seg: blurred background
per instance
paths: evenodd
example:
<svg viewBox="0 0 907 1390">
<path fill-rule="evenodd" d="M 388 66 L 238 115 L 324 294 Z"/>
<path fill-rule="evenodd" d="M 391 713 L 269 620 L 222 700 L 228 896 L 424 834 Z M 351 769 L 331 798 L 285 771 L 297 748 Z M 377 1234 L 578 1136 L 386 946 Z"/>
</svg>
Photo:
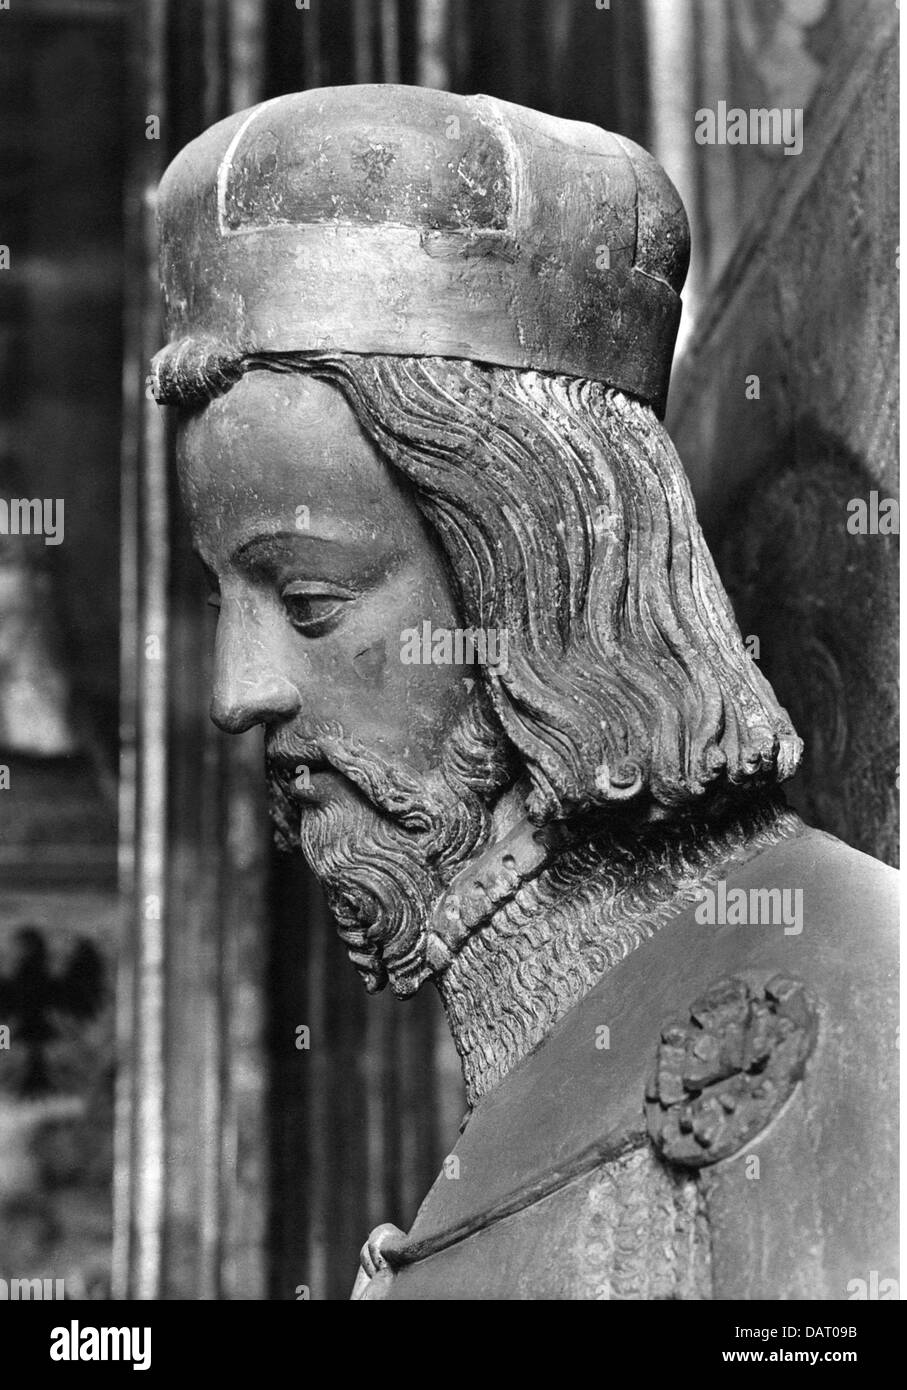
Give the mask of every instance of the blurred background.
<svg viewBox="0 0 907 1390">
<path fill-rule="evenodd" d="M 222 116 L 283 92 L 339 83 L 389 81 L 484 93 L 617 130 L 652 150 L 680 188 L 692 225 L 694 254 L 668 419 L 744 634 L 808 744 L 792 799 L 810 821 L 890 863 L 896 856 L 896 542 L 871 521 L 897 492 L 897 18 L 890 0 L 191 0 L 14 0 L 0 11 L 0 497 L 65 499 L 64 543 L 0 532 L 0 1278 L 64 1278 L 69 1298 L 345 1299 L 368 1231 L 383 1220 L 407 1227 L 456 1136 L 464 1105 L 458 1067 L 435 996 L 365 999 L 306 869 L 271 850 L 258 734 L 228 740 L 206 717 L 214 620 L 176 502 L 170 443 L 146 387 L 148 359 L 162 343 L 154 223 L 155 184 L 180 146 Z M 727 107 L 803 109 L 803 148 L 696 143 L 697 110 Z M 866 500 L 865 532 L 848 531 L 849 502 Z"/>
</svg>

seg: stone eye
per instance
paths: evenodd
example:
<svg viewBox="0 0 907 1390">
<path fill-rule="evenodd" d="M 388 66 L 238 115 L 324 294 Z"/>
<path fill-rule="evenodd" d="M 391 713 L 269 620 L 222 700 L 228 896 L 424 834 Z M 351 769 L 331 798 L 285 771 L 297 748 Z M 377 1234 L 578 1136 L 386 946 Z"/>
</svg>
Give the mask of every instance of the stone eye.
<svg viewBox="0 0 907 1390">
<path fill-rule="evenodd" d="M 344 596 L 332 593 L 301 592 L 288 589 L 282 593 L 282 601 L 289 620 L 297 630 L 309 637 L 321 636 L 335 626 L 348 599 Z"/>
</svg>

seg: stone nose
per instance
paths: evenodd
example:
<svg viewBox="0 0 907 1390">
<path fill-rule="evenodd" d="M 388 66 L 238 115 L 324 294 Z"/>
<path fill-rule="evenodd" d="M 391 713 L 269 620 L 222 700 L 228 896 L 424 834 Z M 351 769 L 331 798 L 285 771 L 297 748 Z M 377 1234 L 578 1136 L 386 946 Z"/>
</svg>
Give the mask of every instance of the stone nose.
<svg viewBox="0 0 907 1390">
<path fill-rule="evenodd" d="M 235 601 L 224 600 L 219 617 L 215 650 L 215 666 L 210 712 L 213 722 L 225 732 L 239 734 L 257 725 L 281 722 L 295 715 L 300 708 L 300 695 L 296 686 L 281 668 L 281 643 L 269 639 L 266 625 Z"/>
</svg>

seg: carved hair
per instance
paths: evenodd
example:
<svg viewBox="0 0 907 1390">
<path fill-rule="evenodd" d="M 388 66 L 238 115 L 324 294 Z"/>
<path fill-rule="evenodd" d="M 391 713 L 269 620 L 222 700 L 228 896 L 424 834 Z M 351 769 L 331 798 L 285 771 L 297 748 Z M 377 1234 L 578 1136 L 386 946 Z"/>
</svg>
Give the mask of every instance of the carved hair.
<svg viewBox="0 0 907 1390">
<path fill-rule="evenodd" d="M 795 772 L 803 744 L 745 647 L 699 527 L 688 483 L 670 438 L 649 406 L 596 382 L 443 358 L 299 354 L 246 357 L 243 368 L 306 372 L 339 386 L 368 436 L 413 486 L 416 500 L 441 541 L 467 625 L 508 633 L 507 668 L 477 667 L 504 732 L 522 755 L 532 786 L 526 809 L 537 822 L 633 798 L 676 808 L 711 793 L 781 781 Z"/>
</svg>

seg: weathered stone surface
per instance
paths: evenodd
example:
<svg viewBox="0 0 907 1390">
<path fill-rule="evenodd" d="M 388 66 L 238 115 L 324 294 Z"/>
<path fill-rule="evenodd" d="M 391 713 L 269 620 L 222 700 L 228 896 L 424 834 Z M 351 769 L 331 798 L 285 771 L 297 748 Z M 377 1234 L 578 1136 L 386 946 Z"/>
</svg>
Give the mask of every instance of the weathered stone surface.
<svg viewBox="0 0 907 1390">
<path fill-rule="evenodd" d="M 788 161 L 717 289 L 675 374 L 668 424 L 692 483 L 697 505 L 744 634 L 759 638 L 759 662 L 788 708 L 808 750 L 790 797 L 806 819 L 891 863 L 897 863 L 898 669 L 897 638 L 898 536 L 878 525 L 881 501 L 898 498 L 898 404 L 897 13 L 891 6 L 870 4 L 859 19 L 848 11 L 839 57 L 806 117 L 804 152 Z M 865 503 L 867 528 L 859 532 L 854 502 Z"/>
<path fill-rule="evenodd" d="M 283 98 L 202 138 L 173 166 L 164 187 L 162 236 L 173 342 L 155 361 L 159 397 L 176 404 L 179 475 L 194 538 L 219 603 L 211 715 L 229 733 L 263 725 L 275 823 L 283 845 L 302 849 L 324 886 L 350 958 L 369 991 L 438 987 L 462 1061 L 472 1114 L 409 1233 L 377 1229 L 366 1244 L 356 1298 L 673 1297 L 841 1297 L 848 1276 L 889 1268 L 894 1140 L 893 890 L 884 867 L 801 824 L 777 788 L 797 770 L 803 744 L 740 635 L 695 517 L 689 486 L 658 416 L 659 386 L 637 376 L 641 362 L 662 371 L 674 333 L 623 287 L 641 256 L 670 270 L 657 295 L 680 291 L 679 213 L 649 161 L 632 154 L 640 232 L 616 272 L 562 248 L 580 199 L 598 198 L 601 217 L 627 215 L 627 162 L 576 192 L 573 151 L 624 149 L 620 141 L 529 113 L 507 114 L 522 173 L 510 203 L 453 197 L 447 151 L 424 133 L 453 97 L 373 88 Z M 466 256 L 458 291 L 426 303 L 425 220 L 493 220 L 515 206 L 517 255 Z M 325 216 L 324 171 L 333 170 L 344 228 L 356 204 L 355 247 L 316 219 L 319 256 L 289 258 L 290 216 Z M 317 164 L 300 133 L 300 112 L 313 112 L 320 139 L 352 152 Z M 578 296 L 615 286 L 621 312 L 584 318 Z M 489 352 L 487 309 L 515 334 L 506 352 Z M 398 134 L 371 148 L 375 102 Z M 404 220 L 392 254 L 378 211 Z M 385 312 L 405 267 L 414 289 Z M 224 215 L 236 168 L 244 172 L 230 205 L 245 228 Z M 268 149 L 242 144 L 259 125 Z M 423 181 L 397 175 L 410 158 Z M 377 311 L 363 321 L 368 285 Z"/>
<path fill-rule="evenodd" d="M 690 246 L 686 218 L 675 191 L 660 167 L 634 143 L 588 125 L 555 119 L 499 100 L 400 87 L 366 86 L 317 90 L 276 99 L 218 124 L 187 147 L 169 168 L 160 186 L 161 266 L 171 344 L 154 363 L 159 399 L 186 393 L 193 372 L 208 371 L 218 380 L 243 353 L 290 351 L 393 352 L 443 356 L 591 377 L 632 392 L 663 410 Z"/>
</svg>

